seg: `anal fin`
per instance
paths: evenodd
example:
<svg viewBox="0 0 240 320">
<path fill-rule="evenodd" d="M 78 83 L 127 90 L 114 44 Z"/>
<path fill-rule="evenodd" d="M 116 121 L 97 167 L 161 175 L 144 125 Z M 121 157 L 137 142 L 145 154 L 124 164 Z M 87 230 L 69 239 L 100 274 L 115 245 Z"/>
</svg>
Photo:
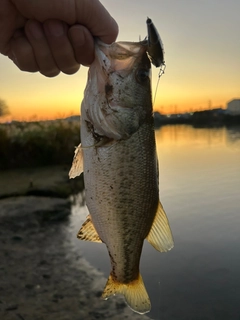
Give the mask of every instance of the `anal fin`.
<svg viewBox="0 0 240 320">
<path fill-rule="evenodd" d="M 174 243 L 171 230 L 169 224 L 168 219 L 160 201 L 159 202 L 156 214 L 150 231 L 147 237 L 146 238 L 151 245 L 157 250 L 161 252 L 165 252 L 172 249 L 174 245 Z"/>
<path fill-rule="evenodd" d="M 108 299 L 111 295 L 119 294 L 123 295 L 128 305 L 133 311 L 138 313 L 140 314 L 144 314 L 150 311 L 151 309 L 151 303 L 143 282 L 141 275 L 139 274 L 138 278 L 129 283 L 122 283 L 113 278 L 111 274 L 110 274 L 104 290 L 102 296 L 104 299 Z"/>
<path fill-rule="evenodd" d="M 86 220 L 83 224 L 77 235 L 77 238 L 81 240 L 96 242 L 102 242 L 92 222 L 90 215 L 88 215 Z"/>
</svg>

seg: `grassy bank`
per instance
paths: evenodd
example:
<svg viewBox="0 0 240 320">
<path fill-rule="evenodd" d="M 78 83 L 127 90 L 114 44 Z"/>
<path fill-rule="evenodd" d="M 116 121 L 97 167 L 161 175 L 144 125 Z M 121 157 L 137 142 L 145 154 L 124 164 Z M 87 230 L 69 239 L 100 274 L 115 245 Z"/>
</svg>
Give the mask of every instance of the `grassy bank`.
<svg viewBox="0 0 240 320">
<path fill-rule="evenodd" d="M 13 122 L 9 124 L 0 124 L 0 170 L 24 168 L 29 168 L 44 166 L 65 164 L 70 166 L 73 158 L 74 148 L 80 143 L 80 126 L 78 121 L 69 121 L 59 120 L 57 121 L 35 122 Z"/>
</svg>

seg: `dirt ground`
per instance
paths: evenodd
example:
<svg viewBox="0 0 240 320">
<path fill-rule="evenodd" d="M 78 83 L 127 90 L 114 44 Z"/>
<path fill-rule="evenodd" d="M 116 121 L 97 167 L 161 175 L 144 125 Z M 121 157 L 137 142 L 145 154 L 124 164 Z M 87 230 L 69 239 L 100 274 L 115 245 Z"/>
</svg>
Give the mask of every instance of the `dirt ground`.
<svg viewBox="0 0 240 320">
<path fill-rule="evenodd" d="M 69 179 L 68 174 L 69 170 L 69 166 L 50 166 L 52 167 L 30 168 L 12 170 L 0 171 L 0 199 L 12 196 L 31 195 L 40 195 L 56 197 L 66 198 L 72 193 L 81 191 L 83 188 L 83 181 L 82 177 L 78 177 L 74 179 Z"/>
<path fill-rule="evenodd" d="M 53 197 L 32 196 L 4 197 L 0 201 L 0 320 L 61 320 L 128 319 L 149 319 L 148 317 L 135 314 L 126 306 L 122 298 L 114 297 L 104 302 L 100 296 L 106 281 L 101 273 L 92 267 L 75 248 L 70 240 L 67 227 L 68 218 L 71 213 L 69 200 Z M 12 193 L 12 188 L 7 189 Z M 0 186 L 4 185 L 2 180 Z"/>
</svg>

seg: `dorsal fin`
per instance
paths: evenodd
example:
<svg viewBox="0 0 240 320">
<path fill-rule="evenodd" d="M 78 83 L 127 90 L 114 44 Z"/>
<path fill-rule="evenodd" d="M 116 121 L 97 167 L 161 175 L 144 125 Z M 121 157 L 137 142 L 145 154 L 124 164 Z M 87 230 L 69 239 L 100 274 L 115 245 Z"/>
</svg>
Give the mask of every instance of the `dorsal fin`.
<svg viewBox="0 0 240 320">
<path fill-rule="evenodd" d="M 151 245 L 157 250 L 161 252 L 165 252 L 172 249 L 174 245 L 174 243 L 171 230 L 169 224 L 168 219 L 160 201 L 159 202 L 157 212 L 154 219 L 151 229 L 147 237 L 146 238 Z"/>
<path fill-rule="evenodd" d="M 102 242 L 92 222 L 91 217 L 92 216 L 88 215 L 86 220 L 82 225 L 82 226 L 77 235 L 77 238 L 82 240 L 96 242 Z"/>
</svg>

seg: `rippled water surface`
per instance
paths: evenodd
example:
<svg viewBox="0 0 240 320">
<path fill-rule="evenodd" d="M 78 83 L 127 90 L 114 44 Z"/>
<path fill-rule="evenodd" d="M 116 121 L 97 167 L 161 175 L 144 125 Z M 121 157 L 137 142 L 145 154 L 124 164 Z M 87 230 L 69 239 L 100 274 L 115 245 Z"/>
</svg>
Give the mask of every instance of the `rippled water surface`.
<svg viewBox="0 0 240 320">
<path fill-rule="evenodd" d="M 158 153 L 160 164 L 160 197 L 170 222 L 175 242 L 175 246 L 173 250 L 167 253 L 160 253 L 153 249 L 146 241 L 143 250 L 140 269 L 152 303 L 152 310 L 149 314 L 151 319 L 172 320 L 240 320 L 240 127 L 211 129 L 205 128 L 194 128 L 190 126 L 166 126 L 156 131 L 156 137 Z M 111 269 L 105 245 L 80 241 L 76 239 L 75 244 L 91 264 L 101 270 L 107 278 Z M 72 232 L 76 233 L 87 214 L 86 206 L 78 208 L 74 207 L 72 219 Z"/>
</svg>

